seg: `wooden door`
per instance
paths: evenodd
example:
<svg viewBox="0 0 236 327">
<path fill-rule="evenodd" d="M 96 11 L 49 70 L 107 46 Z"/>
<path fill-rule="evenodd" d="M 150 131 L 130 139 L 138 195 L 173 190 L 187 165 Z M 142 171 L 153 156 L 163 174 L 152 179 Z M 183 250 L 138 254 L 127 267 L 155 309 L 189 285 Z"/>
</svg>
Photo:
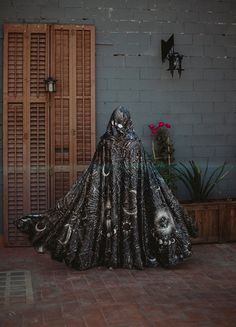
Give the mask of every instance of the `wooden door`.
<svg viewBox="0 0 236 327">
<path fill-rule="evenodd" d="M 66 193 L 69 187 L 83 171 L 87 166 L 95 149 L 95 111 L 91 109 L 95 107 L 94 54 L 94 46 L 95 42 L 94 35 L 94 28 L 91 26 L 63 25 L 53 25 L 51 31 L 51 74 L 57 79 L 57 90 L 53 98 L 51 110 L 51 158 L 51 162 L 53 173 L 51 176 L 51 193 L 52 205 L 54 205 L 55 201 Z"/>
<path fill-rule="evenodd" d="M 94 63 L 95 55 L 95 31 L 93 26 L 34 24 L 5 24 L 4 29 L 4 161 L 4 228 L 5 244 L 12 246 L 28 245 L 26 237 L 16 230 L 14 222 L 17 217 L 30 212 L 42 212 L 55 205 L 55 201 L 66 193 L 78 174 L 80 174 L 89 162 L 94 151 L 95 143 L 95 67 Z M 56 78 L 57 90 L 55 94 L 50 94 L 45 91 L 45 79 L 50 76 Z"/>
</svg>

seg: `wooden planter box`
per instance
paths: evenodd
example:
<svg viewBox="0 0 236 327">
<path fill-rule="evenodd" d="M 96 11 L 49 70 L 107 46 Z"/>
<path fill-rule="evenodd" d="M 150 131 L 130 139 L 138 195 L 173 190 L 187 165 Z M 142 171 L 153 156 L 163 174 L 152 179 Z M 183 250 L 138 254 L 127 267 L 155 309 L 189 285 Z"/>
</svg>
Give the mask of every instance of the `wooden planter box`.
<svg viewBox="0 0 236 327">
<path fill-rule="evenodd" d="M 199 234 L 198 238 L 192 240 L 192 243 L 197 244 L 202 243 L 229 242 L 236 241 L 236 201 L 231 201 L 227 200 L 223 201 L 216 201 L 200 203 L 183 203 L 183 205 L 187 210 L 189 214 L 196 219 L 198 226 L 199 230 Z"/>
</svg>

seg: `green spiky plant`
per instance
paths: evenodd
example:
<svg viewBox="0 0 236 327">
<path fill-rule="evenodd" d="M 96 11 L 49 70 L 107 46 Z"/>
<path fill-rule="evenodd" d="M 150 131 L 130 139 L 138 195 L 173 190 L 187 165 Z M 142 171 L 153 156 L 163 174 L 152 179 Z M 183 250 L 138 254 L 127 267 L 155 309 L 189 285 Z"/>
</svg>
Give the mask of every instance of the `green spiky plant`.
<svg viewBox="0 0 236 327">
<path fill-rule="evenodd" d="M 216 185 L 229 173 L 230 169 L 226 170 L 226 164 L 225 162 L 221 165 L 216 168 L 209 174 L 209 166 L 207 162 L 204 172 L 201 168 L 198 163 L 197 164 L 194 160 L 190 160 L 188 165 L 180 162 L 178 167 L 174 167 L 178 174 L 178 178 L 182 181 L 189 193 L 192 201 L 198 201 L 196 202 L 206 201 Z"/>
</svg>

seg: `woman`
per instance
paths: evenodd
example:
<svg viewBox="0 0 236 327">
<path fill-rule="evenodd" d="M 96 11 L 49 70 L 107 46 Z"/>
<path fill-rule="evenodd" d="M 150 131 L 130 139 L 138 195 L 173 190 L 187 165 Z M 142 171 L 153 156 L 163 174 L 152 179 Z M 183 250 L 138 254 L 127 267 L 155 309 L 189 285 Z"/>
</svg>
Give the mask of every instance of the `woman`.
<svg viewBox="0 0 236 327">
<path fill-rule="evenodd" d="M 65 197 L 58 201 L 54 209 L 38 215 L 29 215 L 19 218 L 16 223 L 21 231 L 29 234 L 31 242 L 39 252 L 49 251 L 53 258 L 64 262 L 68 265 L 77 269 L 82 270 L 97 266 L 132 268 L 155 267 L 159 265 L 168 267 L 174 265 L 191 255 L 191 249 L 190 236 L 196 236 L 197 230 L 194 222 L 180 205 L 146 155 L 140 140 L 136 136 L 128 110 L 120 105 L 112 114 L 106 132 L 101 138 L 91 164 L 80 179 L 76 181 Z"/>
</svg>

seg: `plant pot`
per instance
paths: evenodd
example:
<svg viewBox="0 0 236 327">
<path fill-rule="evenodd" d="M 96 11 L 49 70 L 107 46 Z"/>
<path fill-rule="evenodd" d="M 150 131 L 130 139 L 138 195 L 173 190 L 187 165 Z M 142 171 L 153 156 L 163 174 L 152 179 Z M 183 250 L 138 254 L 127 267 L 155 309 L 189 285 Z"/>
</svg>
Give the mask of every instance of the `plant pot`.
<svg viewBox="0 0 236 327">
<path fill-rule="evenodd" d="M 182 204 L 187 211 L 188 211 L 189 215 L 195 218 L 197 222 L 199 230 L 199 236 L 191 241 L 193 244 L 206 243 L 216 243 L 231 242 L 236 241 L 236 200 L 235 199 L 231 200 L 211 200 L 207 202 L 196 202 L 192 203 L 188 202 L 183 202 Z"/>
</svg>

